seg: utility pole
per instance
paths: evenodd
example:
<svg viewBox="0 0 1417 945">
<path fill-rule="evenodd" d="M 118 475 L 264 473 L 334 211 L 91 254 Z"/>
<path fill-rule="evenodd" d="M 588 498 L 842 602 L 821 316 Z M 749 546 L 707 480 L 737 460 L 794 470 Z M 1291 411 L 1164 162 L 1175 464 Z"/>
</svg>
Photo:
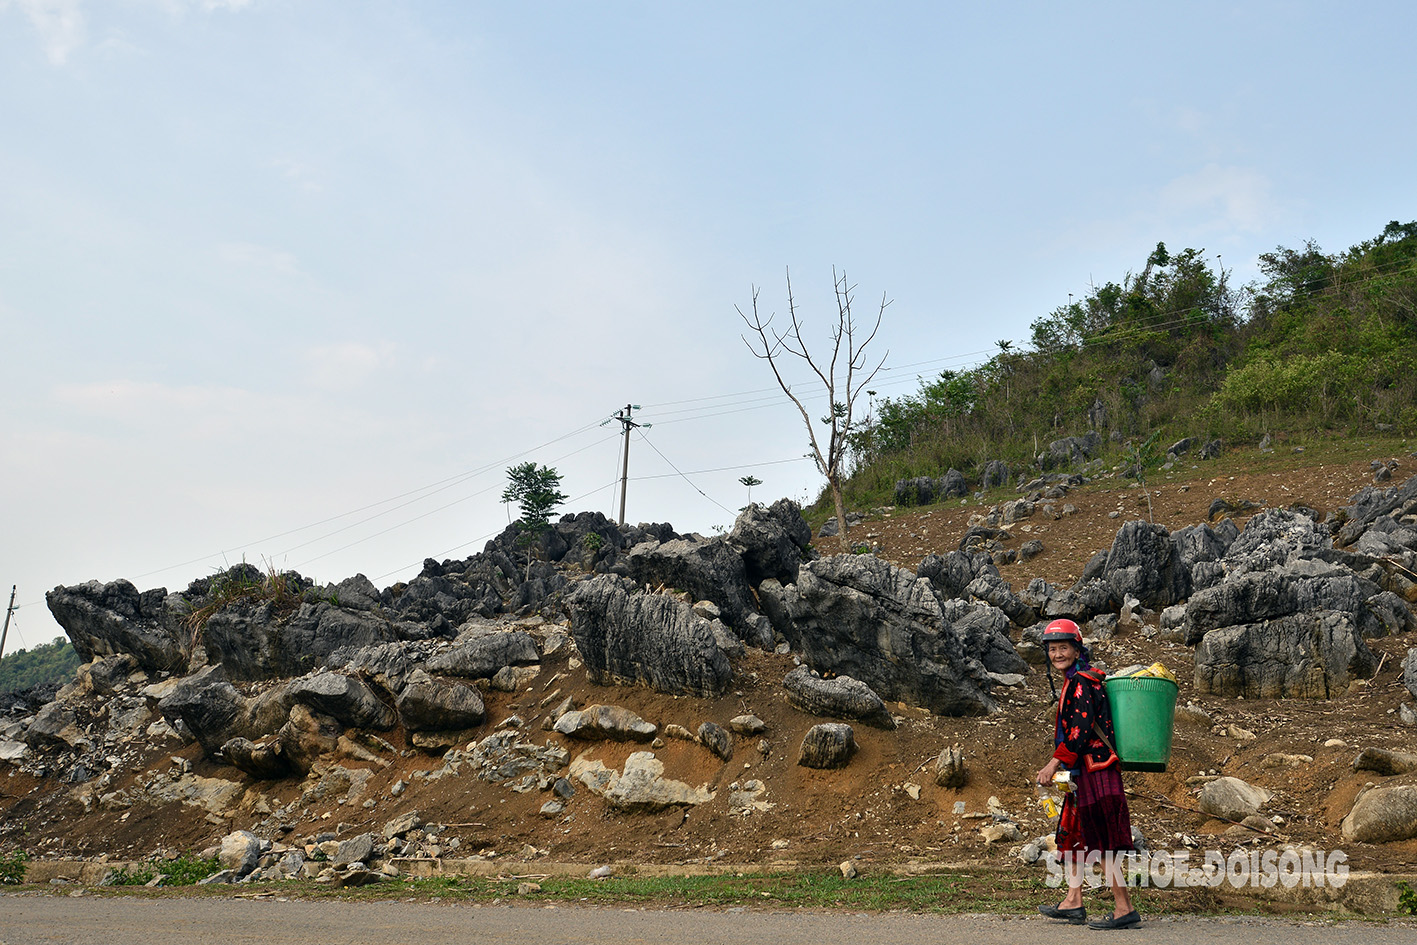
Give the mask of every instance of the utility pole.
<svg viewBox="0 0 1417 945">
<path fill-rule="evenodd" d="M 4 622 L 3 629 L 0 629 L 0 658 L 2 658 L 4 653 L 4 647 L 9 625 L 14 608 L 14 603 L 17 586 L 12 584 L 12 591 Z"/>
<path fill-rule="evenodd" d="M 632 419 L 633 411 L 642 409 L 639 405 L 627 404 L 624 408 L 605 421 L 602 426 L 612 421 L 619 421 L 624 427 L 624 438 L 620 503 L 618 525 L 623 526 L 625 520 L 626 498 L 626 490 L 628 479 L 628 467 L 630 432 L 632 428 L 642 427 L 647 429 L 652 427 L 652 424 L 639 424 Z"/>
</svg>

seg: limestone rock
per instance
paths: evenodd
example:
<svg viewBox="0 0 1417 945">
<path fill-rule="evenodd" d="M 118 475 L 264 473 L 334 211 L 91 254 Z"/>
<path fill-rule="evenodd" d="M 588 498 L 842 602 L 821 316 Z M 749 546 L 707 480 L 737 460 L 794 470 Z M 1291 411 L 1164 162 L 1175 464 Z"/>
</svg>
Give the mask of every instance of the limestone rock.
<svg viewBox="0 0 1417 945">
<path fill-rule="evenodd" d="M 728 536 L 729 543 L 737 548 L 742 558 L 748 583 L 755 586 L 766 578 L 772 578 L 783 584 L 795 583 L 801 562 L 810 556 L 811 532 L 796 503 L 784 498 L 767 507 L 752 503 L 739 514 Z"/>
<path fill-rule="evenodd" d="M 429 673 L 450 675 L 474 679 L 491 677 L 504 667 L 539 663 L 540 657 L 534 639 L 523 631 L 504 631 L 471 636 L 434 655 L 425 665 Z"/>
<path fill-rule="evenodd" d="M 218 859 L 223 867 L 234 871 L 237 876 L 244 876 L 255 868 L 264 850 L 265 843 L 258 837 L 249 831 L 241 830 L 228 835 L 222 839 Z"/>
<path fill-rule="evenodd" d="M 623 707 L 596 704 L 569 712 L 559 718 L 554 727 L 555 732 L 581 739 L 604 739 L 646 742 L 654 738 L 658 728 Z"/>
<path fill-rule="evenodd" d="M 799 666 L 784 677 L 783 684 L 789 703 L 800 710 L 814 715 L 859 720 L 886 729 L 895 729 L 894 720 L 884 703 L 866 684 L 849 676 L 840 676 L 830 679 L 823 679 L 805 666 Z"/>
<path fill-rule="evenodd" d="M 1367 748 L 1362 750 L 1351 765 L 1356 770 L 1368 770 L 1384 776 L 1390 776 L 1408 773 L 1417 769 L 1417 754 L 1378 748 Z"/>
<path fill-rule="evenodd" d="M 705 786 L 695 788 L 685 783 L 663 777 L 664 765 L 651 752 L 634 752 L 628 756 L 622 772 L 606 768 L 602 762 L 581 757 L 572 762 L 570 772 L 572 779 L 578 780 L 592 792 L 603 797 L 614 807 L 621 810 L 653 812 L 673 806 L 692 806 L 708 802 L 716 795 Z"/>
<path fill-rule="evenodd" d="M 873 556 L 838 555 L 804 563 L 796 583 L 783 589 L 783 605 L 789 616 L 789 642 L 806 664 L 822 674 L 831 673 L 860 680 L 881 697 L 924 707 L 939 715 L 983 715 L 998 708 L 989 694 L 992 684 L 982 663 L 968 655 L 958 634 L 948 626 L 931 583 Z"/>
<path fill-rule="evenodd" d="M 297 681 L 291 686 L 290 695 L 293 701 L 336 719 L 352 727 L 385 730 L 392 728 L 396 721 L 395 715 L 370 687 L 356 676 L 325 671 Z"/>
<path fill-rule="evenodd" d="M 956 789 L 961 788 L 965 785 L 968 776 L 963 751 L 958 745 L 942 750 L 935 763 L 935 778 L 936 784 L 942 787 Z"/>
<path fill-rule="evenodd" d="M 1274 796 L 1272 792 L 1234 777 L 1221 777 L 1206 784 L 1202 789 L 1199 800 L 1199 806 L 1202 811 L 1215 817 L 1238 822 L 1255 813 Z"/>
<path fill-rule="evenodd" d="M 842 723 L 825 723 L 814 726 L 807 732 L 801 745 L 798 765 L 820 769 L 845 768 L 856 749 L 853 730 L 849 725 Z"/>
<path fill-rule="evenodd" d="M 599 685 L 646 684 L 660 692 L 706 696 L 722 695 L 732 679 L 732 668 L 714 637 L 710 623 L 697 615 L 682 601 L 667 594 L 639 592 L 633 583 L 609 574 L 581 582 L 566 601 L 572 613 L 574 638 L 591 680 Z"/>
<path fill-rule="evenodd" d="M 1404 785 L 1395 787 L 1371 789 L 1359 796 L 1350 812 L 1342 822 L 1342 834 L 1346 840 L 1364 843 L 1386 843 L 1410 839 L 1417 835 L 1417 786 Z"/>
<path fill-rule="evenodd" d="M 729 729 L 737 734 L 746 736 L 759 735 L 766 731 L 766 725 L 763 720 L 752 714 L 747 714 L 734 717 L 729 722 Z"/>
<path fill-rule="evenodd" d="M 485 720 L 485 708 L 482 698 L 476 689 L 463 683 L 451 683 L 437 680 L 422 671 L 415 671 L 397 698 L 396 705 L 399 716 L 405 728 L 410 731 L 445 731 L 472 728 Z"/>
<path fill-rule="evenodd" d="M 128 654 L 146 671 L 167 671 L 186 668 L 188 655 L 185 645 L 191 633 L 184 634 L 180 622 L 168 614 L 164 607 L 166 591 L 162 589 L 140 593 L 130 582 L 121 579 L 107 584 L 96 581 L 68 587 L 57 587 L 46 594 L 47 605 L 55 620 L 65 631 L 82 661 L 90 662 L 97 658 Z"/>
<path fill-rule="evenodd" d="M 716 756 L 725 761 L 731 760 L 734 746 L 734 742 L 732 734 L 719 725 L 710 721 L 706 721 L 699 726 L 697 734 L 699 742 Z"/>
</svg>

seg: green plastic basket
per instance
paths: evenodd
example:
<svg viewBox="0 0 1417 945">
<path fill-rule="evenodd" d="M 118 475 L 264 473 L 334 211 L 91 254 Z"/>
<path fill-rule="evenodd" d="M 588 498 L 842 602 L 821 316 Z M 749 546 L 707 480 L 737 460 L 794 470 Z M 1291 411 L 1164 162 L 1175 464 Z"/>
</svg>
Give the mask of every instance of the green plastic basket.
<svg viewBox="0 0 1417 945">
<path fill-rule="evenodd" d="M 1116 748 L 1124 770 L 1145 771 L 1166 771 L 1171 753 L 1175 710 L 1179 688 L 1174 681 L 1157 677 L 1118 677 L 1106 679 L 1104 684 L 1108 695 L 1116 738 Z"/>
</svg>

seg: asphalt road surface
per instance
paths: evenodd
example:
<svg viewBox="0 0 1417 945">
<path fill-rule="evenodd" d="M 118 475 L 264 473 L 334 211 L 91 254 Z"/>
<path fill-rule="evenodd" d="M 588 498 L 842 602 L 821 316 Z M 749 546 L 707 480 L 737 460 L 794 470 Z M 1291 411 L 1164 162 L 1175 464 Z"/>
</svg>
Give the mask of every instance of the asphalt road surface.
<svg viewBox="0 0 1417 945">
<path fill-rule="evenodd" d="M 1141 929 L 1106 933 L 1032 917 L 881 915 L 815 912 L 652 910 L 575 907 L 478 906 L 425 903 L 314 902 L 236 899 L 153 899 L 61 896 L 31 893 L 0 895 L 0 945 L 171 945 L 196 942 L 205 945 L 439 945 L 453 943 L 552 945 L 738 945 L 937 945 L 962 941 L 975 945 L 1034 945 L 1046 936 L 1049 944 L 1123 939 L 1154 945 L 1196 945 L 1243 942 L 1247 945 L 1407 945 L 1417 940 L 1414 924 L 1241 918 L 1168 918 L 1145 921 Z"/>
</svg>

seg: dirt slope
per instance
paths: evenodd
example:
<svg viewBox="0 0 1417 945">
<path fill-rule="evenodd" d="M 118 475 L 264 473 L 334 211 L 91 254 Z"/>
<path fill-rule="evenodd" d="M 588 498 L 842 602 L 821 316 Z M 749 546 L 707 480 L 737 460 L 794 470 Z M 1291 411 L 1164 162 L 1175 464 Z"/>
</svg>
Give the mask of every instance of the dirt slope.
<svg viewBox="0 0 1417 945">
<path fill-rule="evenodd" d="M 986 719 L 944 719 L 901 705 L 895 732 L 855 725 L 859 751 L 845 771 L 821 772 L 797 766 L 797 746 L 816 720 L 787 706 L 779 682 L 794 665 L 790 656 L 751 651 L 737 666 L 736 690 L 717 700 L 668 697 L 647 690 L 596 687 L 563 651 L 544 662 L 540 677 L 519 693 L 487 692 L 489 724 L 479 736 L 513 714 L 523 719 L 530 739 L 546 741 L 541 721 L 560 698 L 621 705 L 658 724 L 677 723 L 689 729 L 752 712 L 767 723 L 764 755 L 756 737 L 738 737 L 732 759 L 723 763 L 696 744 L 670 738 L 656 751 L 669 777 L 717 790 L 714 801 L 696 808 L 652 814 L 619 813 L 580 787 L 563 814 L 541 816 L 545 792 L 518 793 L 464 775 L 428 781 L 414 775 L 439 768 L 441 760 L 390 737 L 393 750 L 375 748 L 383 763 L 345 761 L 373 772 L 365 792 L 349 799 L 333 796 L 304 805 L 278 836 L 297 843 L 326 830 L 344 836 L 376 828 L 406 810 L 418 810 L 426 822 L 447 825 L 440 839 L 448 856 L 496 856 L 527 865 L 508 868 L 532 874 L 535 861 L 828 865 L 853 856 L 870 863 L 1015 861 L 1019 843 L 984 844 L 978 829 L 992 795 L 1021 823 L 1026 840 L 1046 830 L 1033 796 L 1032 775 L 1048 758 L 1051 693 L 1041 670 L 1019 688 L 998 690 L 1003 712 Z M 1413 750 L 1413 731 L 1396 722 L 1395 708 L 1406 698 L 1400 663 L 1412 640 L 1398 637 L 1371 642 L 1384 661 L 1374 681 L 1328 703 L 1193 698 L 1190 648 L 1159 642 L 1125 626 L 1114 639 L 1097 643 L 1094 656 L 1112 667 L 1161 660 L 1180 677 L 1182 705 L 1193 701 L 1210 715 L 1211 725 L 1179 724 L 1171 769 L 1165 773 L 1127 775 L 1134 820 L 1154 848 L 1175 848 L 1184 834 L 1206 848 L 1291 842 L 1347 851 L 1356 869 L 1417 870 L 1417 840 L 1374 848 L 1342 842 L 1337 824 L 1365 782 L 1417 783 L 1417 774 L 1382 780 L 1349 765 L 1362 747 Z M 274 833 L 270 813 L 297 798 L 310 784 L 296 780 L 255 784 L 231 817 L 179 806 L 105 809 L 100 794 L 151 779 L 151 772 L 117 774 L 102 790 L 35 779 L 0 765 L 0 851 L 22 846 L 34 854 L 130 858 L 204 848 L 234 828 Z M 1372 480 L 1367 451 L 1338 459 L 1317 464 L 1290 452 L 1246 458 L 1247 472 L 1233 472 L 1235 458 L 1163 473 L 1151 488 L 1155 520 L 1173 529 L 1204 520 L 1217 497 L 1286 506 L 1298 502 L 1327 514 Z M 1106 479 L 1069 494 L 1077 513 L 1054 521 L 1034 519 L 1014 529 L 1014 543 L 1040 537 L 1047 550 L 1035 559 L 1000 569 L 1017 588 L 1036 576 L 1067 586 L 1095 551 L 1108 547 L 1121 522 L 1147 514 L 1141 490 Z M 971 499 L 918 510 L 881 510 L 860 527 L 886 559 L 911 568 L 927 553 L 953 550 L 980 504 Z M 1277 838 L 1221 837 L 1228 825 L 1194 812 L 1197 787 L 1186 780 L 1201 774 L 1232 774 L 1277 792 L 1265 813 L 1282 818 Z M 184 759 L 202 776 L 246 780 L 239 772 L 203 760 L 198 747 L 169 744 L 145 747 L 147 765 L 161 771 Z M 963 790 L 940 789 L 933 782 L 933 759 L 945 746 L 961 745 L 971 778 Z M 753 779 L 764 782 L 764 810 L 732 812 L 733 787 Z M 572 756 L 587 750 L 611 767 L 642 746 L 570 743 Z M 1264 759 L 1278 753 L 1313 757 L 1312 763 L 1269 767 Z M 1253 740 L 1230 734 L 1231 725 L 1254 734 Z M 399 797 L 390 790 L 400 780 L 408 787 Z"/>
</svg>

